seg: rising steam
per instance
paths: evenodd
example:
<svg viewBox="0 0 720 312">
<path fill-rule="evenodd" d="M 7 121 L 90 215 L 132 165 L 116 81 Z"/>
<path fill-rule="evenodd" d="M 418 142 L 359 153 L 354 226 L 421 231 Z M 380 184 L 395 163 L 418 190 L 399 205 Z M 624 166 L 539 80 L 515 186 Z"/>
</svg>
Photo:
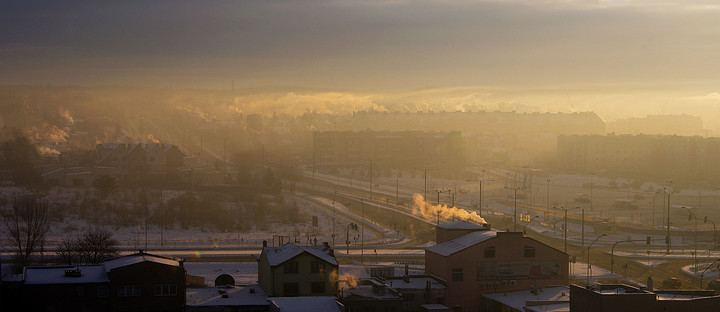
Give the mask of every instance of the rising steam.
<svg viewBox="0 0 720 312">
<path fill-rule="evenodd" d="M 414 194 L 413 197 L 412 211 L 413 215 L 420 216 L 429 221 L 437 221 L 438 215 L 443 219 L 457 218 L 459 219 L 473 222 L 479 224 L 486 224 L 487 222 L 475 212 L 471 212 L 455 207 L 449 207 L 445 205 L 434 205 L 426 201 L 422 195 L 418 194 Z"/>
</svg>

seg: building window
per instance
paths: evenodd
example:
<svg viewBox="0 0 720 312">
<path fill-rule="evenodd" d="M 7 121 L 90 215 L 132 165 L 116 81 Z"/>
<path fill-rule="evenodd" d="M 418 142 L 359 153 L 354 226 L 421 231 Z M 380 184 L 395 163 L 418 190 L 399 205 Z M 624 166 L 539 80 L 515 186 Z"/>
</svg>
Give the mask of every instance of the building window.
<svg viewBox="0 0 720 312">
<path fill-rule="evenodd" d="M 312 261 L 311 264 L 311 272 L 314 273 L 321 273 L 325 272 L 325 264 L 318 261 Z"/>
<path fill-rule="evenodd" d="M 295 297 L 299 295 L 299 284 L 297 283 L 284 283 L 283 286 L 283 296 L 288 297 Z"/>
<path fill-rule="evenodd" d="M 452 269 L 452 281 L 463 281 L 463 269 Z"/>
<path fill-rule="evenodd" d="M 311 293 L 316 294 L 320 294 L 325 292 L 325 283 L 323 282 L 312 282 L 311 285 Z"/>
<path fill-rule="evenodd" d="M 495 258 L 495 246 L 490 246 L 492 247 L 486 247 L 484 250 L 484 258 Z"/>
<path fill-rule="evenodd" d="M 77 295 L 80 296 L 84 296 L 85 294 L 85 288 L 83 287 L 77 287 Z"/>
<path fill-rule="evenodd" d="M 117 289 L 117 296 L 120 297 L 134 297 L 141 296 L 141 286 L 139 285 L 127 285 L 125 286 L 118 286 Z"/>
<path fill-rule="evenodd" d="M 109 293 L 108 288 L 107 286 L 98 286 L 97 289 L 97 297 L 108 297 Z"/>
<path fill-rule="evenodd" d="M 524 246 L 524 257 L 535 257 L 535 248 L 531 246 Z"/>
<path fill-rule="evenodd" d="M 157 296 L 176 296 L 177 294 L 177 285 L 175 284 L 164 284 L 160 285 L 154 285 L 154 295 Z"/>
<path fill-rule="evenodd" d="M 295 261 L 291 262 L 285 263 L 284 268 L 284 273 L 298 273 L 298 262 Z"/>
</svg>

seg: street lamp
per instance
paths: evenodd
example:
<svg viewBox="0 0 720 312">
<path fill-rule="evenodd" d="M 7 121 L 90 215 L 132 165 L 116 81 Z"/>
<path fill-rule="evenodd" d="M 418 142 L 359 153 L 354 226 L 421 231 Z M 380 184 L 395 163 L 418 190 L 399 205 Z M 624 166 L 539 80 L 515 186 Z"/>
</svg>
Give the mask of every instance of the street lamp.
<svg viewBox="0 0 720 312">
<path fill-rule="evenodd" d="M 587 257 L 588 262 L 587 265 L 587 280 L 586 285 L 589 286 L 590 280 L 591 269 L 590 258 L 590 247 L 598 240 L 602 237 L 608 236 L 604 233 L 599 236 L 588 246 Z"/>
<path fill-rule="evenodd" d="M 515 232 L 517 232 L 517 190 L 521 189 L 521 187 L 509 188 L 511 187 L 504 187 L 507 189 L 513 190 L 514 192 L 514 211 L 513 216 L 514 214 L 513 221 L 514 219 L 513 230 Z"/>
<path fill-rule="evenodd" d="M 484 171 L 486 170 L 483 170 L 483 180 L 480 180 L 479 183 L 479 200 L 478 213 L 481 218 L 482 216 L 482 189 L 484 178 Z M 491 179 L 486 181 L 495 181 Z"/>
<path fill-rule="evenodd" d="M 706 267 L 700 275 L 700 289 L 701 291 L 703 289 L 703 285 L 702 280 L 703 280 L 704 274 L 707 270 L 708 269 L 714 264 L 718 261 L 720 260 L 720 259 L 715 259 L 711 264 Z"/>
<path fill-rule="evenodd" d="M 533 216 L 523 227 L 523 233 L 526 234 L 527 234 L 526 229 L 527 226 L 535 219 L 539 217 L 540 216 Z"/>
<path fill-rule="evenodd" d="M 561 206 L 558 208 L 564 210 L 564 225 L 563 229 L 564 235 L 564 252 L 567 253 L 567 214 L 568 210 L 570 210 L 579 209 L 580 207 L 569 208 L 565 208 Z M 583 225 L 582 229 L 582 233 L 583 241 L 584 243 L 584 225 Z M 583 220 L 584 218 L 584 211 L 583 213 Z M 558 207 L 553 207 L 556 208 Z M 584 223 L 584 219 L 583 222 Z"/>
<path fill-rule="evenodd" d="M 550 188 L 549 190 L 550 184 L 551 179 L 547 179 L 547 187 L 546 204 L 546 210 L 548 214 L 550 210 L 549 202 L 549 200 Z"/>
<path fill-rule="evenodd" d="M 672 193 L 673 195 L 673 191 L 669 185 L 664 191 L 664 194 L 668 195 L 667 196 L 667 228 L 666 241 L 667 249 L 666 253 L 669 254 L 670 252 L 671 246 L 670 225 L 670 198 Z M 672 181 L 665 181 L 671 184 L 672 184 Z"/>
<path fill-rule="evenodd" d="M 349 246 L 350 242 L 349 237 L 349 231 L 351 228 L 357 231 L 358 227 L 357 224 L 353 223 L 349 223 L 347 226 L 346 231 L 346 255 L 349 255 Z"/>
<path fill-rule="evenodd" d="M 717 246 L 717 235 L 716 226 L 715 222 L 712 221 L 707 218 L 707 216 L 705 216 L 704 219 L 704 223 L 711 222 L 713 226 L 713 245 L 714 247 Z"/>
<path fill-rule="evenodd" d="M 681 207 L 681 208 L 685 209 L 689 212 L 688 221 L 691 221 L 694 217 L 695 221 L 695 225 L 694 242 L 694 251 L 693 256 L 695 263 L 695 271 L 697 271 L 697 266 L 698 262 L 697 257 L 697 232 L 698 220 L 696 216 L 689 207 Z"/>
</svg>

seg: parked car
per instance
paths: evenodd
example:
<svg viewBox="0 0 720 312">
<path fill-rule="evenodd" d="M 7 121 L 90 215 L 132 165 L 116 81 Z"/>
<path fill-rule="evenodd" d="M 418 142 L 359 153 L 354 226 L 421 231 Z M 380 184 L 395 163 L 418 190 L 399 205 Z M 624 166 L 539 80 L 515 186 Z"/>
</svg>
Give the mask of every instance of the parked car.
<svg viewBox="0 0 720 312">
<path fill-rule="evenodd" d="M 717 278 L 708 282 L 708 289 L 716 290 L 720 290 L 720 278 Z"/>
<path fill-rule="evenodd" d="M 664 289 L 679 289 L 681 286 L 681 282 L 679 279 L 672 277 L 665 279 L 662 284 Z"/>
</svg>

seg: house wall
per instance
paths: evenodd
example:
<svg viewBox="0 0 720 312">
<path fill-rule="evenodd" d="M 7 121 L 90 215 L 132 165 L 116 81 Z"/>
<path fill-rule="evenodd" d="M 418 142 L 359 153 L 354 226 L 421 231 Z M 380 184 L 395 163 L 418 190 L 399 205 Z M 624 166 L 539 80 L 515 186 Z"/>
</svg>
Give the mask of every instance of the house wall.
<svg viewBox="0 0 720 312">
<path fill-rule="evenodd" d="M 285 283 L 298 283 L 299 296 L 335 296 L 337 293 L 337 273 L 338 267 L 323 261 L 307 253 L 303 253 L 280 265 L 272 268 L 274 275 L 274 280 L 273 284 L 274 296 L 283 296 Z M 320 261 L 325 264 L 325 272 L 311 273 L 311 261 Z M 325 288 L 323 293 L 311 293 L 311 282 L 325 282 Z M 284 265 L 294 261 L 298 261 L 298 273 L 284 273 Z"/>
<path fill-rule="evenodd" d="M 262 287 L 269 296 L 276 296 L 274 287 L 273 282 L 272 269 L 269 264 L 265 251 L 264 249 L 259 258 L 258 263 L 258 282 L 260 287 Z"/>
<path fill-rule="evenodd" d="M 109 287 L 108 283 L 101 284 L 59 284 L 37 285 L 25 285 L 20 293 L 23 298 L 11 298 L 2 305 L 10 311 L 104 311 L 110 310 L 110 304 L 109 297 L 97 297 L 97 288 L 100 286 Z M 20 306 L 13 306 L 12 301 L 19 300 Z"/>
<path fill-rule="evenodd" d="M 144 262 L 117 268 L 110 271 L 107 275 L 111 281 L 110 293 L 109 294 L 113 301 L 112 311 L 182 311 L 185 305 L 185 271 L 183 267 L 173 266 L 150 262 Z M 118 297 L 118 286 L 141 285 L 141 296 L 137 297 Z M 155 296 L 154 290 L 155 285 L 166 285 L 169 284 L 175 284 L 177 289 L 177 294 L 173 296 Z"/>
<path fill-rule="evenodd" d="M 425 252 L 426 273 L 438 276 L 447 281 L 447 306 L 452 307 L 458 305 L 462 306 L 462 311 L 479 311 L 481 294 L 524 290 L 533 287 L 543 287 L 568 283 L 568 255 L 562 252 L 528 237 L 524 237 L 521 232 L 498 232 L 496 237 L 477 244 L 445 257 L 428 251 Z M 484 258 L 484 248 L 495 246 L 495 258 Z M 535 247 L 535 257 L 524 257 L 524 246 Z M 462 269 L 462 280 L 453 280 L 453 269 Z M 497 267 L 495 275 L 491 276 L 487 275 L 487 267 Z M 478 269 L 482 265 L 485 276 L 478 276 Z"/>
</svg>

